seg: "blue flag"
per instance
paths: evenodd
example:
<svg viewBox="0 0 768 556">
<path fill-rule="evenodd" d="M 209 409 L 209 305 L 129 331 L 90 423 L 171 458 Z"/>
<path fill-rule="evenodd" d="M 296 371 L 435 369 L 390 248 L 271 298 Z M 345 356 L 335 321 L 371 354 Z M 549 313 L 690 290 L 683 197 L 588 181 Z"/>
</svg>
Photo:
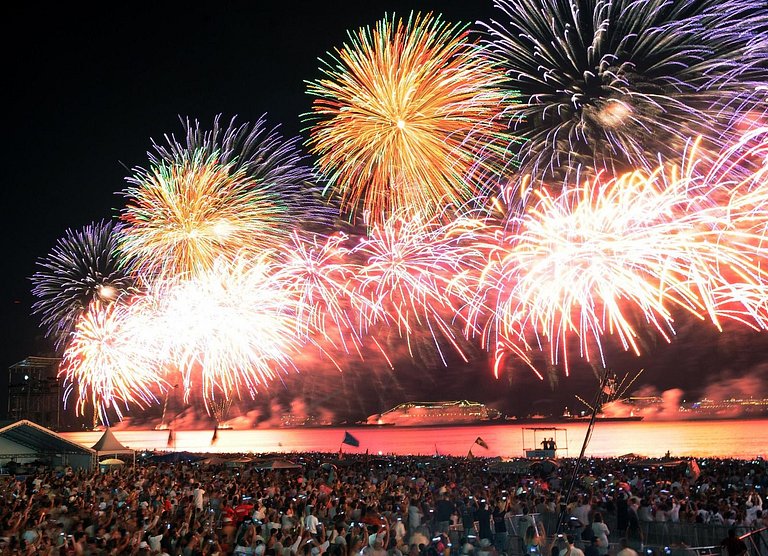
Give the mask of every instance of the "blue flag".
<svg viewBox="0 0 768 556">
<path fill-rule="evenodd" d="M 342 443 L 345 444 L 356 447 L 359 447 L 360 443 L 358 439 L 351 434 L 349 432 L 345 431 L 345 435 L 343 440 Z"/>
</svg>

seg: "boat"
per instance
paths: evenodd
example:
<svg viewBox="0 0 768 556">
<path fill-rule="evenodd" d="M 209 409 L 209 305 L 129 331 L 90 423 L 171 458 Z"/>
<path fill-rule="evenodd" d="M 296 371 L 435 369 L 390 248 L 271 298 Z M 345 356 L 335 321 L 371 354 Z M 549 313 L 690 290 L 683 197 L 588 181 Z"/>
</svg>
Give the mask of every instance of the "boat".
<svg viewBox="0 0 768 556">
<path fill-rule="evenodd" d="M 610 415 L 600 412 L 595 417 L 596 421 L 603 422 L 638 422 L 643 420 L 643 415 L 635 415 L 634 411 L 630 411 L 628 415 Z M 557 422 L 589 422 L 592 417 L 591 411 L 589 412 L 583 411 L 577 414 L 572 414 L 566 407 L 561 419 Z"/>
<path fill-rule="evenodd" d="M 464 400 L 445 401 L 406 402 L 382 413 L 369 416 L 365 422 L 366 425 L 381 426 L 393 425 L 398 427 L 411 426 L 462 425 L 480 424 L 499 420 L 501 416 L 500 412 L 479 402 Z"/>
<path fill-rule="evenodd" d="M 334 426 L 334 423 L 329 419 L 314 415 L 294 415 L 289 413 L 282 416 L 281 419 L 281 428 L 312 428 L 329 427 Z"/>
<path fill-rule="evenodd" d="M 603 422 L 637 422 L 642 421 L 644 417 L 639 415 L 620 416 L 616 416 L 596 415 L 596 421 Z M 585 416 L 572 416 L 564 419 L 564 422 L 576 421 L 577 422 L 587 422 L 591 420 L 591 415 L 587 415 Z"/>
<path fill-rule="evenodd" d="M 532 415 L 527 417 L 515 418 L 506 418 L 510 424 L 534 424 L 538 423 L 555 424 L 560 424 L 589 422 L 592 415 L 570 415 L 554 416 Z M 618 416 L 597 415 L 596 422 L 637 422 L 642 421 L 644 417 L 639 415 Z"/>
</svg>

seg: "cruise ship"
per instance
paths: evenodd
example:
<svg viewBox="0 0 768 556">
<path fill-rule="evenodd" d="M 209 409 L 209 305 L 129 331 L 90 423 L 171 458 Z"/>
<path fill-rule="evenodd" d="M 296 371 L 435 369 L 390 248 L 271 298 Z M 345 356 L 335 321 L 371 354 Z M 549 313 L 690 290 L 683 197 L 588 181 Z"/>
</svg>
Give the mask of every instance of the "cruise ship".
<svg viewBox="0 0 768 556">
<path fill-rule="evenodd" d="M 705 398 L 695 402 L 682 402 L 679 408 L 679 413 L 681 417 L 688 419 L 739 418 L 759 418 L 768 416 L 768 398 L 742 398 L 733 397 L 721 400 L 716 400 Z"/>
<path fill-rule="evenodd" d="M 440 425 L 476 424 L 501 418 L 500 412 L 481 403 L 467 400 L 449 401 L 406 402 L 380 414 L 375 414 L 368 417 L 365 423 L 369 425 L 423 426 Z"/>
</svg>

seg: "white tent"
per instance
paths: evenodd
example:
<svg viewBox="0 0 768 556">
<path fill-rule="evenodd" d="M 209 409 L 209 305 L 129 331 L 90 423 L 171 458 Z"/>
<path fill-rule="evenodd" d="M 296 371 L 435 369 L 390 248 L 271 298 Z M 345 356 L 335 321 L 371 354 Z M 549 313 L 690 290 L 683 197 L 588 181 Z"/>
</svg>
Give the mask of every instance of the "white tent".
<svg viewBox="0 0 768 556">
<path fill-rule="evenodd" d="M 96 454 L 94 450 L 83 446 L 67 439 L 53 431 L 27 420 L 19 420 L 0 428 L 0 458 L 7 458 L 20 463 L 30 462 L 39 458 L 49 458 L 54 465 L 68 465 L 74 468 L 81 469 L 93 468 L 96 463 Z"/>
<path fill-rule="evenodd" d="M 92 447 L 96 452 L 99 457 L 106 455 L 132 454 L 134 464 L 135 466 L 135 450 L 125 447 L 115 436 L 108 427 L 100 438 Z"/>
</svg>

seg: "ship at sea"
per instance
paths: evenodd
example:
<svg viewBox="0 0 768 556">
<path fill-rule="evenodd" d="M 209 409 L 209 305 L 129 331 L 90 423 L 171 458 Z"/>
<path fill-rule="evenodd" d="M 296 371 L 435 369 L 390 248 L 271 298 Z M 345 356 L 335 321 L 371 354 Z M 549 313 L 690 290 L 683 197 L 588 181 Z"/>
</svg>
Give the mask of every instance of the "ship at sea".
<svg viewBox="0 0 768 556">
<path fill-rule="evenodd" d="M 564 424 L 576 422 L 589 422 L 591 419 L 591 414 L 583 415 L 572 415 L 567 412 L 562 415 L 531 415 L 524 417 L 507 417 L 506 420 L 511 423 L 522 424 Z M 595 418 L 597 422 L 638 422 L 643 420 L 644 416 L 631 414 L 627 415 L 609 415 L 598 413 Z"/>
<path fill-rule="evenodd" d="M 391 409 L 379 414 L 374 414 L 368 417 L 364 424 L 378 426 L 427 426 L 450 425 L 470 425 L 487 423 L 501 420 L 500 412 L 481 403 L 467 400 L 447 401 L 405 402 Z"/>
</svg>

